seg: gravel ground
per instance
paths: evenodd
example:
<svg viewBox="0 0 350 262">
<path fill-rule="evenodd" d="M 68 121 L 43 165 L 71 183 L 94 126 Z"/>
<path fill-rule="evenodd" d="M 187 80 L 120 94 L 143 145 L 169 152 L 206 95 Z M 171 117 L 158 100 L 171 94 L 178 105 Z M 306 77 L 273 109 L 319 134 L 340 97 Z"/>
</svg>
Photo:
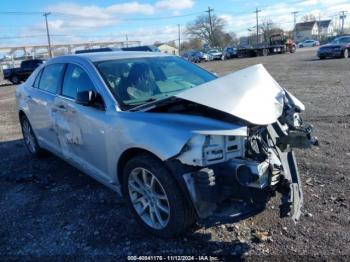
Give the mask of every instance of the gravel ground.
<svg viewBox="0 0 350 262">
<path fill-rule="evenodd" d="M 43 258 L 47 257 L 74 258 L 78 260 L 84 260 L 88 258 L 115 258 L 125 259 L 129 255 L 238 255 L 252 260 L 256 258 L 295 259 L 313 259 L 350 260 L 350 84 L 350 59 L 342 59 L 318 60 L 315 56 L 315 49 L 303 49 L 294 54 L 279 55 L 264 57 L 228 60 L 200 64 L 204 67 L 221 75 L 261 62 L 279 83 L 303 101 L 307 109 L 303 115 L 305 120 L 315 125 L 315 132 L 320 141 L 320 147 L 296 152 L 304 186 L 305 208 L 301 221 L 296 225 L 288 218 L 280 219 L 278 215 L 278 199 L 273 199 L 265 211 L 251 218 L 239 222 L 208 227 L 201 225 L 183 237 L 173 240 L 161 240 L 150 236 L 138 226 L 128 210 L 124 201 L 115 193 L 53 155 L 39 160 L 31 157 L 24 147 L 16 115 L 14 94 L 15 86 L 0 86 L 0 258 L 21 257 Z"/>
</svg>

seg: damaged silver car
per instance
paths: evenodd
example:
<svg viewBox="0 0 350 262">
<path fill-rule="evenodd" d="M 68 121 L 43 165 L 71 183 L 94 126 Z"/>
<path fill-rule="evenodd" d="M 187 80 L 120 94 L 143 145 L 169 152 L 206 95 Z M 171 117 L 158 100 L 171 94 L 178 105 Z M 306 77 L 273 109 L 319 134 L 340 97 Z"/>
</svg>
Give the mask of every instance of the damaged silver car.
<svg viewBox="0 0 350 262">
<path fill-rule="evenodd" d="M 299 113 L 304 110 L 304 105 L 290 93 L 278 85 L 262 65 L 256 65 L 218 78 L 211 73 L 178 57 L 157 53 L 133 52 L 107 52 L 57 57 L 40 66 L 25 83 L 19 86 L 16 93 L 18 113 L 22 128 L 25 145 L 32 154 L 40 156 L 45 150 L 50 151 L 114 190 L 125 196 L 138 222 L 153 234 L 164 237 L 172 237 L 180 234 L 195 224 L 198 219 L 203 220 L 244 217 L 264 208 L 269 199 L 277 194 L 281 195 L 280 216 L 290 216 L 295 222 L 299 219 L 303 202 L 302 189 L 293 148 L 307 148 L 318 143 L 312 135 L 312 127 L 302 121 Z"/>
</svg>

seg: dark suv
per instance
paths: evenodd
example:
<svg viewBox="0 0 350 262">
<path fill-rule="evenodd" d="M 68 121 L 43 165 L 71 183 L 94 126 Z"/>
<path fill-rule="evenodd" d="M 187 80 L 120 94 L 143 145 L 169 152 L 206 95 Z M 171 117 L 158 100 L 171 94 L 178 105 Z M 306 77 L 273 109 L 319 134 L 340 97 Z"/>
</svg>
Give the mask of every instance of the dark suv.
<svg viewBox="0 0 350 262">
<path fill-rule="evenodd" d="M 22 81 L 25 81 L 36 68 L 43 63 L 44 63 L 44 60 L 38 59 L 34 59 L 32 60 L 28 60 L 22 61 L 20 66 L 21 67 L 17 68 L 4 69 L 3 74 L 4 72 L 4 79 L 11 81 L 14 84 L 18 84 Z"/>
<path fill-rule="evenodd" d="M 229 46 L 224 48 L 223 53 L 222 59 L 228 59 L 238 57 L 238 55 L 237 48 Z"/>
<path fill-rule="evenodd" d="M 341 58 L 339 57 L 347 58 L 349 57 L 350 47 L 350 36 L 342 36 L 336 38 L 328 44 L 321 46 L 318 50 L 317 54 L 320 59 L 324 59 L 327 57 L 336 57 Z"/>
</svg>

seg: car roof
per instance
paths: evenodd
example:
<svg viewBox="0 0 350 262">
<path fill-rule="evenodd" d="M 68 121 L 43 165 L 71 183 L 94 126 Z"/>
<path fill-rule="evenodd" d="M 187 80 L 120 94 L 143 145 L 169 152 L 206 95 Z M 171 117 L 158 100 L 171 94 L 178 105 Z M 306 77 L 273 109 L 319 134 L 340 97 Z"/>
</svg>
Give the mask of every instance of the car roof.
<svg viewBox="0 0 350 262">
<path fill-rule="evenodd" d="M 350 38 L 350 35 L 344 35 L 346 36 L 341 36 L 334 38 L 337 39 Z"/>
<path fill-rule="evenodd" d="M 67 55 L 61 56 L 51 59 L 50 58 L 50 62 L 66 62 L 70 60 L 87 60 L 94 63 L 95 62 L 111 60 L 123 59 L 134 58 L 157 57 L 165 57 L 174 56 L 158 52 L 135 51 L 109 51 L 107 52 L 98 52 L 86 53 Z"/>
</svg>

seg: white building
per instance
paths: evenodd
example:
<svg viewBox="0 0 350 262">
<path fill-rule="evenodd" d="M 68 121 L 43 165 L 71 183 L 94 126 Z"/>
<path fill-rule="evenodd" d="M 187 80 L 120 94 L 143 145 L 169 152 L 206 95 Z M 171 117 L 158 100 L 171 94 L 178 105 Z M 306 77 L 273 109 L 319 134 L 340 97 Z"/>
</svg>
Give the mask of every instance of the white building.
<svg viewBox="0 0 350 262">
<path fill-rule="evenodd" d="M 159 45 L 158 46 L 159 50 L 163 53 L 171 54 L 175 55 L 179 55 L 179 53 L 178 49 L 169 45 L 165 44 L 161 44 Z"/>
<path fill-rule="evenodd" d="M 324 20 L 317 22 L 319 28 L 320 34 L 323 37 L 329 37 L 334 35 L 334 29 L 333 24 L 331 20 Z"/>
<path fill-rule="evenodd" d="M 295 38 L 296 42 L 301 42 L 305 40 L 311 39 L 318 40 L 329 37 L 334 36 L 335 33 L 334 30 L 333 24 L 331 20 L 323 20 L 319 21 L 313 21 L 298 23 L 296 24 L 294 32 L 295 34 Z"/>
<path fill-rule="evenodd" d="M 311 22 L 306 22 L 298 23 L 296 24 L 294 32 L 295 34 L 295 41 L 297 42 L 301 42 L 305 40 L 312 39 L 317 39 L 318 35 L 318 26 L 316 22 L 317 21 L 309 21 Z"/>
</svg>

